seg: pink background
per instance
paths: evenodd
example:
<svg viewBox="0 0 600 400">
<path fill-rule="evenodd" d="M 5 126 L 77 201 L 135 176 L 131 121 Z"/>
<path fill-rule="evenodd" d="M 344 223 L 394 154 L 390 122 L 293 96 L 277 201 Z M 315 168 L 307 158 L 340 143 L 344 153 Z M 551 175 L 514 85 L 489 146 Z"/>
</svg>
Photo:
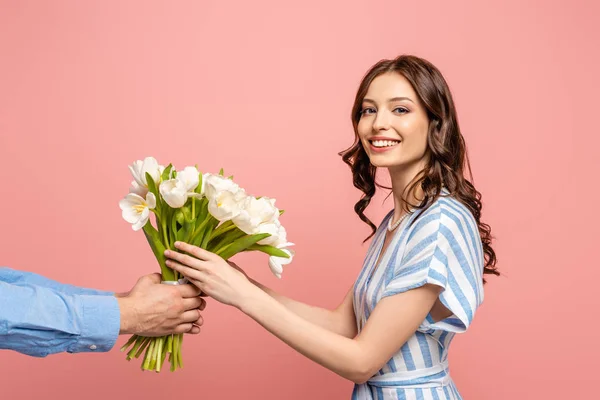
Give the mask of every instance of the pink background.
<svg viewBox="0 0 600 400">
<path fill-rule="evenodd" d="M 450 358 L 453 377 L 466 399 L 568 399 L 597 391 L 598 263 L 592 252 L 598 238 L 598 95 L 600 62 L 597 51 L 599 5 L 591 1 L 478 2 L 282 1 L 223 2 L 165 1 L 0 1 L 0 170 L 2 219 L 0 265 L 37 272 L 64 282 L 112 290 L 127 290 L 140 275 L 156 271 L 156 264 L 141 233 L 136 233 L 121 219 L 118 201 L 127 191 L 130 178 L 127 165 L 148 155 L 180 168 L 197 162 L 202 170 L 216 172 L 221 166 L 251 193 L 272 196 L 287 212 L 282 219 L 299 254 L 280 282 L 269 273 L 265 257 L 254 255 L 239 259 L 253 277 L 293 297 L 321 306 L 336 306 L 357 276 L 367 246 L 360 243 L 369 231 L 351 210 L 360 193 L 352 187 L 350 172 L 336 153 L 352 144 L 350 110 L 359 79 L 377 60 L 408 52 L 430 59 L 446 75 L 456 100 L 461 126 L 469 147 L 477 188 L 484 194 L 484 220 L 492 225 L 502 278 L 489 280 L 485 301 L 468 333 L 455 339 Z M 114 351 L 101 354 L 63 354 L 37 359 L 6 351 L 0 353 L 1 398 L 10 399 L 52 398 L 77 399 L 198 397 L 212 399 L 314 399 L 349 398 L 353 384 L 302 357 L 236 310 L 211 302 L 205 313 L 206 324 L 202 335 L 184 341 L 184 369 L 177 373 L 141 373 L 138 361 L 127 363 L 118 349 L 127 338 L 121 336 Z M 393 203 L 380 195 L 368 213 L 378 222 Z"/>
</svg>

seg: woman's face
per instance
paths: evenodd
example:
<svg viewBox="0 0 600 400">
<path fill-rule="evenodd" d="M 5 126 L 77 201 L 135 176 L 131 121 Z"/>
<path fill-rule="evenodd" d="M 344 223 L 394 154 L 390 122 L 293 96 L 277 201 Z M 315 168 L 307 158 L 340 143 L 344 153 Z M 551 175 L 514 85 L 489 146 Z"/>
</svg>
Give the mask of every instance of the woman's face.
<svg viewBox="0 0 600 400">
<path fill-rule="evenodd" d="M 377 167 L 384 167 L 404 170 L 412 166 L 424 167 L 427 154 L 427 136 L 429 122 L 426 111 L 409 81 L 399 73 L 392 72 L 380 75 L 373 80 L 362 102 L 361 114 L 357 129 L 359 137 L 371 163 Z"/>
</svg>

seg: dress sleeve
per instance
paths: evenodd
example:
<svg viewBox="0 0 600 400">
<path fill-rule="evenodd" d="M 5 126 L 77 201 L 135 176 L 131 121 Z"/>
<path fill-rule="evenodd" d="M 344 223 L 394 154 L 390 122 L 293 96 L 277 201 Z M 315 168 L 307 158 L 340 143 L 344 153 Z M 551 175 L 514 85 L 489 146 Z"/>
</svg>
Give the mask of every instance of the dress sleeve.
<svg viewBox="0 0 600 400">
<path fill-rule="evenodd" d="M 434 323 L 428 315 L 428 327 L 459 333 L 466 331 L 472 321 L 476 310 L 483 300 L 481 241 L 477 230 L 474 231 L 474 219 L 466 209 L 461 209 L 458 205 L 440 203 L 415 220 L 409 234 L 404 253 L 399 259 L 389 261 L 395 264 L 390 269 L 392 273 L 384 289 L 383 297 L 397 294 L 429 284 L 441 287 L 440 301 L 452 314 L 449 318 Z"/>
</svg>

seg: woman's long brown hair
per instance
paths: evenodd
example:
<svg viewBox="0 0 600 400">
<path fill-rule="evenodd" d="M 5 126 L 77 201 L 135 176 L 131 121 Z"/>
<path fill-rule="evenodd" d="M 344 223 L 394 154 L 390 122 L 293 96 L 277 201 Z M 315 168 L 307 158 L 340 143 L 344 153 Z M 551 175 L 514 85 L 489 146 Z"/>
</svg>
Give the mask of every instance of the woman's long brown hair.
<svg viewBox="0 0 600 400">
<path fill-rule="evenodd" d="M 420 186 L 424 196 L 420 204 L 406 204 L 407 208 L 426 209 L 436 201 L 444 187 L 449 191 L 449 195 L 455 198 L 466 206 L 475 218 L 482 241 L 484 253 L 484 274 L 500 275 L 496 267 L 496 255 L 491 245 L 492 240 L 491 229 L 489 225 L 481 221 L 481 213 L 482 207 L 481 196 L 472 183 L 473 179 L 464 139 L 459 128 L 455 107 L 449 87 L 439 70 L 428 61 L 411 55 L 402 55 L 392 60 L 383 60 L 374 65 L 365 75 L 358 89 L 352 110 L 352 119 L 355 135 L 355 142 L 351 147 L 339 153 L 346 164 L 351 168 L 354 186 L 363 192 L 361 199 L 356 203 L 354 208 L 360 219 L 371 227 L 372 232 L 365 241 L 374 235 L 376 227 L 364 213 L 376 191 L 376 187 L 381 186 L 376 183 L 376 167 L 372 165 L 358 135 L 357 126 L 361 117 L 362 103 L 372 81 L 381 74 L 393 72 L 401 74 L 410 82 L 426 110 L 429 119 L 428 144 L 428 163 L 407 188 L 404 194 L 413 192 Z M 464 176 L 465 166 L 468 170 L 471 182 Z"/>
</svg>

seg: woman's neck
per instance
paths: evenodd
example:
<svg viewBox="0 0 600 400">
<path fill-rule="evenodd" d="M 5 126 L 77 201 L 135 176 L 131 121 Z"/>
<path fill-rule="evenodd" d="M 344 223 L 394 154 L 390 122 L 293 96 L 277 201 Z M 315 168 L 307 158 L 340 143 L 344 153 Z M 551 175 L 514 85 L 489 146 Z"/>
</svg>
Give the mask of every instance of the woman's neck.
<svg viewBox="0 0 600 400">
<path fill-rule="evenodd" d="M 419 203 L 423 197 L 423 193 L 420 185 L 414 187 L 414 190 L 407 191 L 420 173 L 422 173 L 424 166 L 422 162 L 408 167 L 387 168 L 390 174 L 393 198 L 394 198 L 394 216 L 391 221 L 396 221 L 404 215 L 411 204 L 413 205 Z"/>
</svg>

